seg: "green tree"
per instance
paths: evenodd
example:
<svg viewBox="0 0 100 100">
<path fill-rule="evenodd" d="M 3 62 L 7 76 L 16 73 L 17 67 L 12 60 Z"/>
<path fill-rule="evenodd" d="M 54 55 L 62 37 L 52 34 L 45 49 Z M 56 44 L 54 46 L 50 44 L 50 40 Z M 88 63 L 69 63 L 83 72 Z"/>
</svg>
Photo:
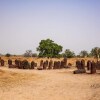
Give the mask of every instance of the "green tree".
<svg viewBox="0 0 100 100">
<path fill-rule="evenodd" d="M 60 52 L 61 52 L 63 47 L 62 46 L 55 43 L 53 43 L 55 42 L 49 39 L 45 39 L 47 40 L 41 40 L 38 47 L 37 46 L 37 51 L 39 51 L 39 57 L 58 57 Z"/>
<path fill-rule="evenodd" d="M 87 57 L 88 56 L 88 52 L 86 50 L 82 50 L 79 55 L 81 56 L 79 57 Z"/>
<path fill-rule="evenodd" d="M 65 57 L 70 58 L 75 57 L 75 53 L 69 49 L 66 49 L 64 53 L 62 54 L 64 58 Z"/>
<path fill-rule="evenodd" d="M 97 59 L 97 62 L 100 56 L 100 48 L 98 47 L 94 47 L 91 51 L 91 55 Z"/>
</svg>

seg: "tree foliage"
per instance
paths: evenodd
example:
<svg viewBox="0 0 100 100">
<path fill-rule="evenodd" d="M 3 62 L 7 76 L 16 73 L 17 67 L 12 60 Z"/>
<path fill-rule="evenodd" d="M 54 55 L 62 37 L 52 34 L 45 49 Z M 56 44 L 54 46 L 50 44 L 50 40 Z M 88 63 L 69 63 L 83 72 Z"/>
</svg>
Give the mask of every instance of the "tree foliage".
<svg viewBox="0 0 100 100">
<path fill-rule="evenodd" d="M 33 53 L 32 56 L 33 57 L 37 57 L 37 53 Z"/>
<path fill-rule="evenodd" d="M 4 56 L 9 57 L 12 55 L 9 53 L 8 53 Z"/>
<path fill-rule="evenodd" d="M 82 50 L 79 55 L 81 56 L 79 57 L 87 57 L 89 55 L 87 51 L 86 50 Z"/>
<path fill-rule="evenodd" d="M 96 59 L 97 57 L 97 61 L 100 56 L 100 48 L 98 47 L 94 47 L 91 51 L 91 55 L 95 57 Z"/>
<path fill-rule="evenodd" d="M 75 53 L 69 49 L 66 49 L 64 53 L 63 52 L 63 57 L 65 57 L 70 58 L 75 57 Z"/>
<path fill-rule="evenodd" d="M 53 43 L 55 42 L 49 39 L 45 39 L 47 40 L 41 40 L 38 47 L 37 46 L 37 51 L 39 51 L 39 57 L 58 57 L 60 52 L 61 52 L 63 47 L 62 46 L 55 43 Z"/>
</svg>

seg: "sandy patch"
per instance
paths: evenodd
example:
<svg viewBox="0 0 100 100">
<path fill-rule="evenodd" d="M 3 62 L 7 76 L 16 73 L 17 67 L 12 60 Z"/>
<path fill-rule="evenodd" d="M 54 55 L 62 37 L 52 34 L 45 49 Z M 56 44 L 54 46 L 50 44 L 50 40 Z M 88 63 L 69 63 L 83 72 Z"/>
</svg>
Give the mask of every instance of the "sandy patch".
<svg viewBox="0 0 100 100">
<path fill-rule="evenodd" d="M 71 72 L 75 69 L 74 68 L 70 69 L 52 70 L 23 70 L 15 69 L 1 68 L 2 71 L 0 71 L 0 100 L 100 100 L 100 74 L 96 74 L 92 75 L 88 74 L 83 74 L 75 75 Z"/>
</svg>

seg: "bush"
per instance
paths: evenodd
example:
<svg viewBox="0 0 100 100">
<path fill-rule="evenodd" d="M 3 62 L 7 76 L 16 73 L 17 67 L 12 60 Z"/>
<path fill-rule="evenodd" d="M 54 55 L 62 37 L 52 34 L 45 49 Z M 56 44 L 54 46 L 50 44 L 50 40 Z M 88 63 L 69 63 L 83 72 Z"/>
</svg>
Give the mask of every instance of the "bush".
<svg viewBox="0 0 100 100">
<path fill-rule="evenodd" d="M 32 56 L 33 57 L 37 57 L 38 56 L 37 53 L 33 53 Z"/>
<path fill-rule="evenodd" d="M 12 55 L 8 53 L 4 56 L 9 57 Z"/>
</svg>

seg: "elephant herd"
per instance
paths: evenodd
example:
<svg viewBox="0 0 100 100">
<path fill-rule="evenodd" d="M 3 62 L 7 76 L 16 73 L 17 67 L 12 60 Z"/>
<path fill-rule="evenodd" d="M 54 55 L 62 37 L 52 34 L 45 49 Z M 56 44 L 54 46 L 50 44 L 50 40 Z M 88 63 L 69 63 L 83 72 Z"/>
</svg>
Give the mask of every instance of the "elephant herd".
<svg viewBox="0 0 100 100">
<path fill-rule="evenodd" d="M 14 65 L 13 62 L 10 58 L 7 63 L 9 68 L 13 68 L 24 69 L 34 69 L 43 70 L 50 69 L 48 70 L 52 69 L 56 69 L 69 68 L 69 66 L 71 66 L 70 62 L 68 65 L 67 62 L 67 58 L 62 59 L 64 60 L 59 61 L 47 60 L 45 61 L 41 60 L 38 66 L 37 63 L 33 61 L 31 62 L 26 61 L 28 60 L 22 60 L 24 61 L 18 60 L 17 59 L 14 61 Z M 85 60 L 81 59 L 83 60 L 78 60 L 76 61 L 76 65 L 75 65 L 77 69 L 78 70 L 74 70 L 73 73 L 75 74 L 86 73 L 86 69 L 88 72 L 89 70 L 91 74 L 97 73 L 96 72 L 96 70 L 100 70 L 100 61 L 95 62 L 93 61 L 88 60 L 85 65 Z M 5 61 L 4 60 L 0 58 L 0 66 L 4 66 L 5 65 Z"/>
</svg>

